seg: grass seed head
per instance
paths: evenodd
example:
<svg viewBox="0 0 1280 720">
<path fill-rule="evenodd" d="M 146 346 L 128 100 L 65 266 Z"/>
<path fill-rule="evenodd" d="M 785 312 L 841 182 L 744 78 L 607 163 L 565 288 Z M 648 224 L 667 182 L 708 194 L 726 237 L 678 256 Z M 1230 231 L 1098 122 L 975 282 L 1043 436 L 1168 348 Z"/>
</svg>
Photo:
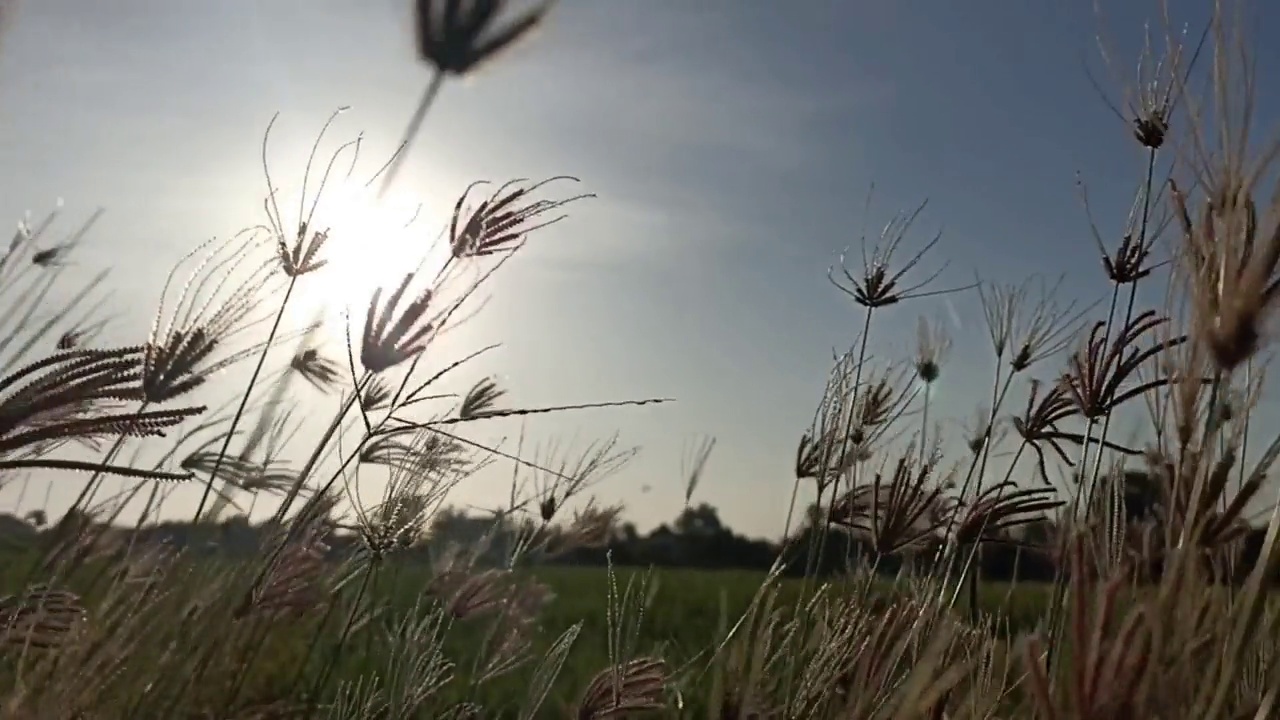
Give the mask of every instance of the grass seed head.
<svg viewBox="0 0 1280 720">
<path fill-rule="evenodd" d="M 533 195 L 551 183 L 562 180 L 577 182 L 576 178 L 560 176 L 530 184 L 523 180 L 515 180 L 504 184 L 476 207 L 468 210 L 466 204 L 472 190 L 484 183 L 474 183 L 465 190 L 456 203 L 450 223 L 449 236 L 452 255 L 456 258 L 481 257 L 518 249 L 530 233 L 554 224 L 565 218 L 563 214 L 548 218 L 543 217 L 578 200 L 595 197 L 591 194 L 581 194 L 558 199 L 533 199 Z"/>
<path fill-rule="evenodd" d="M 415 24 L 417 51 L 421 60 L 434 66 L 442 73 L 461 75 L 471 72 L 492 59 L 536 28 L 542 21 L 552 5 L 551 0 L 546 0 L 522 14 L 504 21 L 501 17 L 507 5 L 506 0 L 415 0 Z"/>
</svg>

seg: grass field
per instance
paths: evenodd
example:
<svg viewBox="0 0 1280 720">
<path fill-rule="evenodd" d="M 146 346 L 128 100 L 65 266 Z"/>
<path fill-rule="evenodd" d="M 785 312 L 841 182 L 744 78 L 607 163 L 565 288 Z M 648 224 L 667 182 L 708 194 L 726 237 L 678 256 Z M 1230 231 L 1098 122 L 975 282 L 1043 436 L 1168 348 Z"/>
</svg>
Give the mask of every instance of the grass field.
<svg viewBox="0 0 1280 720">
<path fill-rule="evenodd" d="M 486 717 L 514 716 L 524 702 L 531 672 L 562 635 L 576 625 L 581 627 L 539 716 L 561 717 L 621 646 L 623 655 L 664 657 L 672 671 L 672 687 L 689 715 L 698 715 L 710 691 L 712 652 L 750 608 L 767 576 L 760 572 L 551 566 L 526 571 L 551 591 L 552 597 L 538 617 L 525 667 L 476 687 L 454 682 L 441 689 L 438 697 L 451 703 L 473 702 L 485 708 Z M 334 660 L 334 681 L 387 674 L 398 655 L 385 648 L 388 625 L 376 620 L 341 643 L 343 611 L 329 613 L 315 612 L 300 620 L 281 622 L 270 634 L 242 691 L 247 702 L 296 694 L 301 677 L 314 677 L 329 660 Z M 427 617 L 429 573 L 422 565 L 390 565 L 373 576 L 367 591 L 367 605 L 382 608 L 385 617 Z M 981 612 L 1004 618 L 1013 632 L 1029 631 L 1043 616 L 1050 588 L 1034 585 L 985 584 L 980 596 Z M 460 621 L 444 628 L 441 646 L 459 678 L 477 678 L 491 627 L 483 618 L 473 621 Z M 807 589 L 801 580 L 785 579 L 777 582 L 777 607 L 789 615 Z M 13 592 L 21 585 L 30 557 L 12 557 L 3 566 L 4 591 Z M 89 564 L 67 582 L 68 587 L 80 589 L 91 599 L 96 565 Z M 872 588 L 871 599 L 896 592 L 886 579 Z M 823 589 L 836 594 L 864 589 L 834 582 Z M 224 570 L 203 568 L 210 576 Z M 220 563 L 200 561 L 205 567 Z"/>
<path fill-rule="evenodd" d="M 575 625 L 581 627 L 539 716 L 561 717 L 601 669 L 610 666 L 611 643 L 628 656 L 662 656 L 672 671 L 672 686 L 689 716 L 698 715 L 710 691 L 712 652 L 722 644 L 733 625 L 748 611 L 767 576 L 761 572 L 620 568 L 615 569 L 553 566 L 527 571 L 554 594 L 537 619 L 525 667 L 477 687 L 454 683 L 442 688 L 439 697 L 453 703 L 473 702 L 485 708 L 486 717 L 514 716 L 524 702 L 530 675 L 558 638 Z M 369 626 L 383 631 L 359 632 L 340 643 L 342 612 L 316 613 L 300 621 L 283 623 L 274 629 L 242 691 L 247 701 L 290 695 L 303 675 L 313 677 L 329 659 L 335 660 L 334 679 L 354 679 L 389 673 L 388 663 L 398 656 L 384 646 L 388 627 L 375 621 Z M 371 579 L 366 600 L 369 606 L 382 608 L 385 617 L 427 616 L 429 573 L 423 566 L 384 567 Z M 1044 614 L 1050 588 L 1036 585 L 1009 586 L 985 583 L 980 596 L 981 611 L 1009 622 L 1001 631 L 1031 631 Z M 442 648 L 460 678 L 476 678 L 491 628 L 483 617 L 477 621 L 460 621 L 444 629 Z M 789 616 L 806 590 L 802 580 L 786 579 L 778 581 L 776 606 Z M 23 561 L 6 563 L 6 590 L 21 586 L 19 568 L 30 567 Z M 884 579 L 873 587 L 869 598 L 896 594 L 890 581 Z M 825 592 L 838 594 L 866 589 L 836 582 L 823 587 Z M 91 566 L 67 585 L 85 588 Z M 338 644 L 346 648 L 336 658 Z M 328 625 L 317 634 L 320 622 Z"/>
</svg>

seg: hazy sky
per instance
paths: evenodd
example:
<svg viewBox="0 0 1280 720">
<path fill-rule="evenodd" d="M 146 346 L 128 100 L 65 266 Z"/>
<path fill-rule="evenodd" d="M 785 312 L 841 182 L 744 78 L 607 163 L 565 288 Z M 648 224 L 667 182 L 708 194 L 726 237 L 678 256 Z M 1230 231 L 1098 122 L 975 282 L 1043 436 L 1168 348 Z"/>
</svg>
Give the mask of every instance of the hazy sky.
<svg viewBox="0 0 1280 720">
<path fill-rule="evenodd" d="M 468 81 L 446 84 L 409 159 L 397 193 L 429 208 L 414 227 L 425 243 L 437 234 L 455 197 L 470 181 L 575 174 L 599 199 L 573 207 L 570 218 L 539 235 L 491 284 L 492 300 L 460 333 L 441 365 L 469 346 L 502 341 L 501 349 L 460 376 L 458 388 L 488 373 L 499 373 L 514 405 L 535 405 L 668 396 L 675 404 L 536 418 L 527 425 L 532 438 L 586 439 L 616 430 L 645 453 L 599 491 L 604 499 L 623 498 L 642 527 L 673 517 L 683 502 L 682 458 L 692 440 L 706 434 L 719 439 L 697 498 L 718 504 L 727 523 L 753 534 L 777 534 L 783 525 L 796 439 L 813 414 L 835 348 L 853 343 L 863 316 L 824 276 L 843 248 L 857 243 L 868 186 L 877 184 L 869 226 L 929 198 L 909 250 L 941 230 L 944 237 L 922 267 L 951 263 L 937 286 L 1065 272 L 1069 295 L 1092 301 L 1106 288 L 1075 187 L 1077 172 L 1087 184 L 1102 231 L 1117 236 L 1144 163 L 1140 149 L 1087 80 L 1086 61 L 1114 100 L 1133 77 L 1147 16 L 1162 43 L 1157 2 L 1104 1 L 1100 17 L 1089 0 L 1011 1 L 564 0 L 537 36 Z M 278 110 L 270 162 L 277 185 L 297 187 L 308 147 L 332 110 L 350 105 L 329 132 L 328 150 L 363 133 L 362 172 L 372 172 L 395 144 L 429 76 L 412 51 L 408 2 L 339 0 L 43 0 L 25 2 L 3 40 L 0 79 L 0 218 L 42 213 L 65 198 L 64 230 L 101 205 L 108 211 L 74 259 L 79 273 L 109 262 L 114 268 L 115 341 L 143 339 L 167 269 L 200 242 L 262 221 L 261 133 Z M 874 325 L 871 350 L 881 359 L 908 355 L 919 314 L 947 318 L 957 342 L 938 388 L 938 414 L 965 417 L 988 391 L 991 355 L 975 294 L 890 307 Z M 508 467 L 463 487 L 459 499 L 482 505 L 501 505 Z M 349 232 L 339 258 L 368 258 L 378 238 Z M 1275 47 L 1260 46 L 1257 62 L 1265 93 L 1277 59 Z M 1116 60 L 1112 73 L 1097 58 L 1095 35 L 1104 30 Z M 1260 37 L 1280 28 L 1271 9 L 1252 22 Z M 493 439 L 512 431 L 471 427 L 472 437 Z M 335 401 L 315 399 L 316 415 L 329 413 Z M 1056 363 L 1037 368 L 1041 378 L 1058 372 Z M 59 486 L 54 501 L 79 488 Z"/>
</svg>

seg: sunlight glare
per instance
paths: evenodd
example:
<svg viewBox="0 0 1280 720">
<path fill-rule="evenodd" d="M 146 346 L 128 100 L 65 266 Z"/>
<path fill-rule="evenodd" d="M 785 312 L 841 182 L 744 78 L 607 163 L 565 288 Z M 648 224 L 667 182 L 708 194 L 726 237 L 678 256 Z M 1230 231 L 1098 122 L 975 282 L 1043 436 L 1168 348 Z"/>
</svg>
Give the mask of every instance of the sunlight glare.
<svg viewBox="0 0 1280 720">
<path fill-rule="evenodd" d="M 363 183 L 352 182 L 325 189 L 311 223 L 312 228 L 329 231 L 329 239 L 321 254 L 329 263 L 312 277 L 303 277 L 297 312 L 303 322 L 313 321 L 319 316 L 326 323 L 344 324 L 350 312 L 353 332 L 359 332 L 359 322 L 376 288 L 398 284 L 404 274 L 418 270 L 429 277 L 437 270 L 429 257 L 441 230 L 428 215 L 425 205 L 402 194 L 390 193 L 380 200 L 376 199 L 376 187 L 366 187 Z"/>
</svg>

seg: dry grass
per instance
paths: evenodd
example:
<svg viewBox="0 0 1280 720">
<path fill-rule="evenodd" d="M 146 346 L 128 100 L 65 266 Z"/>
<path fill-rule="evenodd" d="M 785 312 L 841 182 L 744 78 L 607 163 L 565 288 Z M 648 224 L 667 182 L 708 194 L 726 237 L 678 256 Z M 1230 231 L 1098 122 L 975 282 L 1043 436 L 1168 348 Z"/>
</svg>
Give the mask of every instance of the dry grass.
<svg viewBox="0 0 1280 720">
<path fill-rule="evenodd" d="M 783 593 L 779 565 L 740 612 L 722 611 L 715 641 L 680 658 L 642 641 L 641 626 L 654 615 L 652 587 L 609 575 L 604 619 L 583 617 L 547 643 L 540 622 L 560 598 L 526 573 L 479 565 L 482 542 L 437 559 L 423 588 L 402 576 L 394 555 L 417 544 L 454 486 L 489 462 L 511 463 L 515 479 L 502 518 L 515 518 L 519 537 L 502 548 L 510 567 L 605 543 L 615 532 L 622 508 L 596 506 L 588 492 L 635 454 L 612 439 L 542 458 L 498 450 L 455 434 L 455 425 L 660 399 L 545 407 L 507 407 L 508 391 L 487 378 L 456 394 L 442 387 L 485 349 L 426 372 L 423 359 L 501 266 L 588 194 L 559 192 L 571 178 L 510 182 L 476 201 L 477 185 L 461 192 L 447 233 L 443 268 L 405 272 L 373 295 L 344 359 L 282 322 L 297 286 L 325 269 L 330 234 L 312 225 L 337 161 L 357 165 L 359 143 L 340 146 L 307 196 L 316 150 L 303 173 L 298 218 L 282 214 L 269 173 L 264 224 L 197 249 L 174 271 L 148 338 L 126 347 L 97 347 L 101 276 L 76 291 L 54 295 L 64 264 L 93 222 L 54 242 L 53 218 L 18 232 L 0 258 L 0 483 L 27 484 L 33 471 L 88 474 L 72 511 L 50 528 L 15 593 L 0 600 L 0 720 L 96 718 L 404 718 L 706 716 L 713 718 L 1259 718 L 1276 716 L 1280 681 L 1276 614 L 1266 598 L 1280 560 L 1280 505 L 1257 515 L 1280 444 L 1250 423 L 1265 375 L 1268 323 L 1280 294 L 1280 197 L 1269 186 L 1279 148 L 1251 143 L 1249 116 L 1258 90 L 1233 13 L 1221 6 L 1201 45 L 1171 37 L 1162 57 L 1149 50 L 1125 118 L 1146 158 L 1129 226 L 1094 234 L 1113 293 L 1106 304 L 1082 306 L 1045 280 L 935 288 L 939 270 L 920 271 L 940 245 L 936 234 L 909 251 L 924 205 L 893 217 L 861 253 L 862 264 L 829 275 L 863 312 L 862 334 L 835 362 L 823 398 L 796 452 L 795 487 L 814 485 L 819 503 L 804 521 L 865 536 L 877 555 L 909 558 L 888 597 L 876 591 L 875 568 L 852 567 L 839 579 L 807 577 L 795 594 Z M 872 365 L 866 352 L 878 319 L 891 308 L 975 289 L 989 330 L 993 361 L 990 397 L 962 438 L 963 457 L 947 458 L 944 429 L 930 425 L 929 390 L 943 376 L 950 340 L 922 319 L 917 352 L 901 364 Z M 549 2 L 509 20 L 499 0 L 420 0 L 418 54 L 435 72 L 399 153 L 367 182 L 388 187 L 445 76 L 469 74 L 549 17 Z M 143 500 L 138 527 L 155 521 L 174 482 L 204 485 L 195 521 L 209 527 L 244 500 L 275 503 L 270 540 L 252 562 L 226 563 L 147 543 L 108 524 Z M 1038 627 L 1011 632 L 1006 618 L 978 612 L 979 557 L 990 543 L 1017 544 L 1055 558 L 1058 572 Z M 577 685 L 565 689 L 567 663 L 588 627 L 602 626 L 608 656 Z M 315 445 L 296 448 L 301 404 L 338 398 Z M 216 373 L 252 363 L 247 385 L 221 409 L 203 399 Z M 1125 469 L 1144 468 L 1152 497 L 1150 513 L 1131 518 L 1121 477 Z M 1113 438 L 1112 418 L 1130 408 L 1145 409 L 1151 422 L 1139 448 Z M 360 553 L 337 563 L 326 558 L 327 542 L 340 530 L 360 538 Z M 811 570 L 824 555 L 826 533 L 791 532 Z M 1267 527 L 1257 562 L 1241 567 L 1240 544 L 1252 521 Z M 1212 89 L 1200 103 L 1187 82 L 1200 58 Z M 1165 307 L 1141 307 L 1137 287 L 1167 287 Z M 387 476 L 380 498 L 364 497 L 359 472 Z M 165 449 L 152 464 L 119 458 L 138 445 Z M 690 496 L 713 445 L 708 440 L 691 461 Z M 107 475 L 130 481 L 125 492 L 99 500 Z M 1035 487 L 1023 484 L 1022 459 L 1035 461 Z M 408 607 L 387 602 L 407 589 L 414 595 Z"/>
</svg>

